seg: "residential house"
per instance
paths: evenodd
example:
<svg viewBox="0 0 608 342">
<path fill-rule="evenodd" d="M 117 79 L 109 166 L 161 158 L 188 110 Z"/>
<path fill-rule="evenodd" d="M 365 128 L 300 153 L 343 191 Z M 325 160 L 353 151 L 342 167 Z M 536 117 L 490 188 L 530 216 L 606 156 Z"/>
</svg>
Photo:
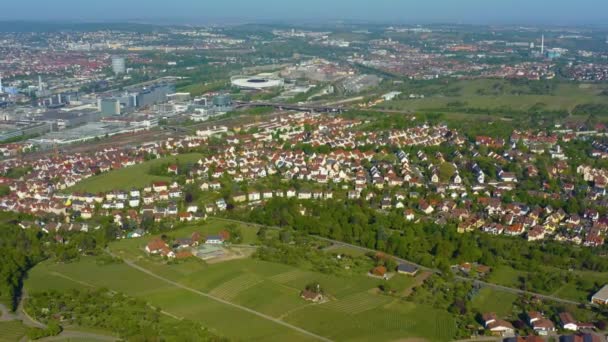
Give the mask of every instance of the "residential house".
<svg viewBox="0 0 608 342">
<path fill-rule="evenodd" d="M 247 201 L 247 196 L 245 193 L 239 192 L 240 193 L 235 193 L 233 196 L 233 201 L 236 203 L 242 203 L 246 201 Z"/>
<path fill-rule="evenodd" d="M 577 322 L 569 312 L 563 312 L 559 314 L 559 316 L 562 326 L 562 328 L 565 330 L 577 331 L 579 328 Z"/>
<path fill-rule="evenodd" d="M 249 192 L 248 197 L 248 201 L 252 202 L 259 201 L 261 200 L 261 196 L 260 192 L 256 191 L 251 191 L 253 192 Z"/>
<path fill-rule="evenodd" d="M 302 199 L 307 200 L 312 198 L 312 193 L 310 191 L 304 190 L 298 193 L 298 199 Z"/>
<path fill-rule="evenodd" d="M 414 265 L 402 263 L 403 264 L 399 264 L 397 268 L 397 272 L 401 274 L 405 274 L 411 276 L 415 276 L 418 271 L 418 267 Z"/>
<path fill-rule="evenodd" d="M 207 236 L 206 240 L 205 241 L 206 244 L 216 245 L 220 245 L 224 243 L 225 241 L 223 236 L 219 234 L 217 235 L 213 235 Z"/>
<path fill-rule="evenodd" d="M 152 185 L 152 187 L 153 191 L 158 193 L 160 192 L 167 191 L 168 189 L 168 184 L 165 182 L 154 182 Z"/>
</svg>

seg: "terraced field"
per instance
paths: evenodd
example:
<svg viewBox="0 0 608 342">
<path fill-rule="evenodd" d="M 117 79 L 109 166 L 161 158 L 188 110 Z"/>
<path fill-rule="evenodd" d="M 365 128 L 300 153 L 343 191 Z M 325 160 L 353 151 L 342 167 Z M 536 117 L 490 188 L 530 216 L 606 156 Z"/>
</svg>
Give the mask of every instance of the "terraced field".
<svg viewBox="0 0 608 342">
<path fill-rule="evenodd" d="M 391 302 L 391 298 L 386 296 L 381 296 L 369 294 L 364 292 L 365 293 L 360 293 L 349 296 L 341 300 L 334 301 L 320 305 L 324 308 L 333 310 L 347 314 L 352 314 L 356 315 L 365 311 L 371 310 Z"/>
<path fill-rule="evenodd" d="M 231 300 L 235 298 L 240 293 L 262 282 L 261 278 L 254 275 L 248 274 L 244 274 L 240 276 L 224 283 L 209 292 L 211 295 L 227 300 Z"/>
<path fill-rule="evenodd" d="M 0 322 L 0 342 L 12 342 L 19 341 L 22 337 L 26 335 L 27 329 L 20 321 L 10 321 L 8 322 Z"/>
</svg>

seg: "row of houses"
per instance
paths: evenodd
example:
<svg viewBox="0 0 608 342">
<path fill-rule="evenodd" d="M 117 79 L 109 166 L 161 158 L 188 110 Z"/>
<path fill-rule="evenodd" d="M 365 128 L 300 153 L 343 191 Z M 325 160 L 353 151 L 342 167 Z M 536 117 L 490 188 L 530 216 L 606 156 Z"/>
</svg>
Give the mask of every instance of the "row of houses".
<svg viewBox="0 0 608 342">
<path fill-rule="evenodd" d="M 588 213 L 576 221 L 575 214 L 550 213 L 546 208 L 534 218 L 532 210 L 512 212 L 503 201 L 503 195 L 518 188 L 522 180 L 515 172 L 506 171 L 509 163 L 525 165 L 527 178 L 537 178 L 540 172 L 535 165 L 535 154 L 513 147 L 497 154 L 496 148 L 504 149 L 505 143 L 498 138 L 478 137 L 474 145 L 468 145 L 458 132 L 443 125 L 425 125 L 383 132 L 352 130 L 360 121 L 320 115 L 295 114 L 269 122 L 256 123 L 246 129 L 258 129 L 259 133 L 251 134 L 221 129 L 227 135 L 213 153 L 202 158 L 186 173 L 181 173 L 178 165 L 169 165 L 167 173 L 186 177 L 186 184 L 196 184 L 203 191 L 217 191 L 221 189 L 220 179 L 227 177 L 236 183 L 252 183 L 275 175 L 287 181 L 296 180 L 317 184 L 310 188 L 329 188 L 328 183 L 352 186 L 348 192 L 348 199 L 359 199 L 365 191 L 367 200 L 372 200 L 372 189 L 391 192 L 395 189 L 419 190 L 427 196 L 420 199 L 417 207 L 406 207 L 402 199 L 384 196 L 380 203 L 380 210 L 403 209 L 405 218 L 412 221 L 417 216 L 440 223 L 456 219 L 461 233 L 478 229 L 490 234 L 504 234 L 524 237 L 531 241 L 552 238 L 591 247 L 603 245 L 606 229 L 602 219 Z M 0 164 L 0 172 L 8 172 L 16 168 L 31 170 L 18 179 L 0 179 L 12 192 L 0 199 L 0 209 L 30 213 L 64 215 L 70 211 L 80 212 L 83 218 L 92 218 L 98 206 L 103 211 L 124 211 L 169 202 L 169 216 L 174 215 L 171 203 L 180 201 L 183 196 L 180 185 L 159 182 L 142 189 L 102 194 L 73 194 L 67 197 L 58 192 L 96 174 L 141 163 L 150 158 L 171 155 L 182 148 L 196 148 L 205 142 L 208 136 L 190 136 L 181 138 L 169 138 L 162 141 L 125 149 L 105 149 L 89 154 L 69 154 L 45 157 L 39 160 L 16 159 Z M 276 197 L 307 199 L 331 199 L 335 195 L 330 191 L 302 191 L 270 189 L 233 194 L 233 203 L 255 202 Z M 534 191 L 534 195 L 567 200 L 577 190 L 577 180 L 567 173 L 572 169 L 566 161 L 557 158 L 547 171 L 550 177 L 563 181 L 563 187 L 557 192 L 548 192 L 548 183 Z M 597 205 L 607 193 L 599 191 L 606 182 L 606 172 L 580 165 L 577 169 L 585 182 L 592 180 L 595 186 L 587 191 Z M 555 135 L 540 133 L 514 132 L 512 142 L 531 142 L 556 146 Z M 200 213 L 209 213 L 227 209 L 227 198 L 205 204 Z M 439 151 L 427 156 L 424 147 L 450 144 L 456 149 L 448 156 Z M 475 161 L 479 156 L 494 160 L 496 171 L 487 172 Z M 318 149 L 311 152 L 284 147 L 303 143 Z M 436 203 L 436 197 L 428 198 L 429 193 L 451 200 L 456 204 Z M 479 146 L 491 147 L 486 156 L 481 156 Z M 183 220 L 191 220 L 195 213 L 186 210 Z M 454 172 L 447 177 L 439 172 L 443 167 Z M 411 155 L 405 152 L 404 147 L 419 147 Z M 371 146 L 388 146 L 374 151 L 362 147 Z M 467 198 L 477 198 L 478 203 L 471 205 Z M 285 141 L 276 140 L 277 135 L 283 134 Z M 389 148 L 398 149 L 394 154 Z"/>
<path fill-rule="evenodd" d="M 515 332 L 515 329 L 511 323 L 505 320 L 499 319 L 495 313 L 486 313 L 482 315 L 482 320 L 485 328 L 493 334 L 501 336 L 514 336 Z M 527 323 L 532 330 L 538 335 L 545 336 L 557 331 L 557 327 L 551 320 L 546 318 L 542 313 L 535 311 L 526 312 Z M 563 312 L 559 314 L 560 329 L 568 331 L 572 331 L 591 330 L 595 329 L 594 324 L 579 322 L 573 318 L 571 314 L 567 312 Z"/>
</svg>

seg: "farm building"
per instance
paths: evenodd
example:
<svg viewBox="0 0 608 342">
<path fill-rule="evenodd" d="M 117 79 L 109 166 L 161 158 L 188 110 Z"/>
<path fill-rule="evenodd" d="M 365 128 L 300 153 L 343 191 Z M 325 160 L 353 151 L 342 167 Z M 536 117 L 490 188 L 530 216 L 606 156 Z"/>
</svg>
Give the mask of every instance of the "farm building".
<svg viewBox="0 0 608 342">
<path fill-rule="evenodd" d="M 307 290 L 303 290 L 300 295 L 304 300 L 309 301 L 316 303 L 323 301 L 324 298 L 322 294 L 312 291 Z"/>
</svg>

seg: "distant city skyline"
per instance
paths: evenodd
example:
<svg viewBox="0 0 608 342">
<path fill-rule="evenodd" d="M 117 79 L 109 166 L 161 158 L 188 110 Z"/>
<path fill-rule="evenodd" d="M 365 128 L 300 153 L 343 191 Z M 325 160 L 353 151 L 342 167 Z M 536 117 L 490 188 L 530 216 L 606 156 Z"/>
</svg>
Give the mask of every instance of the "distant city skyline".
<svg viewBox="0 0 608 342">
<path fill-rule="evenodd" d="M 498 24 L 582 25 L 596 25 L 608 22 L 608 1 L 602 0 L 423 0 L 310 0 L 304 1 L 268 0 L 227 0 L 210 2 L 197 0 L 111 0 L 97 1 L 65 0 L 31 0 L 29 1 L 9 1 L 1 6 L 0 20 L 29 20 L 112 21 L 153 20 L 189 23 L 213 23 L 245 21 L 251 22 L 278 21 L 305 21 L 348 20 L 405 23 L 429 23 Z"/>
</svg>

